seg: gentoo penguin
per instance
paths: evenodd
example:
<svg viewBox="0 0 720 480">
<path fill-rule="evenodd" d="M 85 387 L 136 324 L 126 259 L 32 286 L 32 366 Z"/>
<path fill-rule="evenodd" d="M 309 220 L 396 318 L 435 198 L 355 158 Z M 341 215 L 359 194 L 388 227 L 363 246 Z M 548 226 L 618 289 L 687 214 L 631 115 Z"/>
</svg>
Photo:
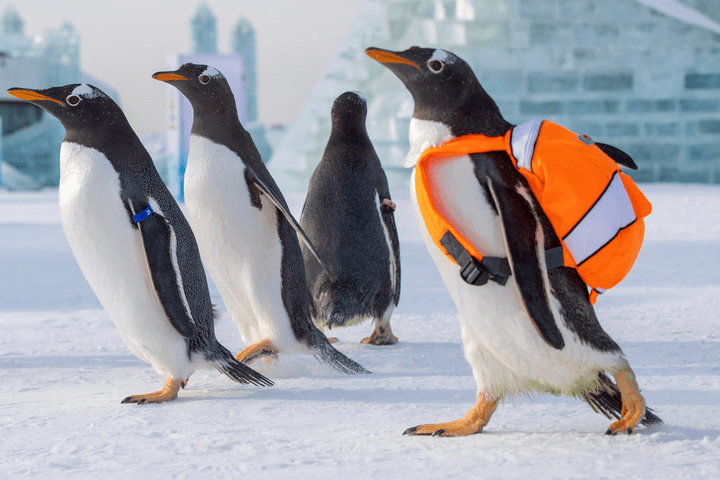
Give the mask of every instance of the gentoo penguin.
<svg viewBox="0 0 720 480">
<path fill-rule="evenodd" d="M 325 270 L 305 246 L 301 245 L 305 261 L 306 277 L 311 296 L 311 313 L 316 324 L 323 327 L 348 326 L 372 317 L 375 323 L 375 330 L 361 342 L 379 345 L 388 345 L 398 342 L 390 327 L 390 318 L 399 301 L 400 289 L 400 268 L 399 245 L 394 216 L 395 205 L 391 199 L 386 177 L 366 130 L 365 121 L 367 112 L 366 99 L 354 92 L 345 92 L 334 101 L 331 112 L 332 130 L 322 158 L 311 178 L 300 221 L 301 225 L 329 268 Z"/>
<path fill-rule="evenodd" d="M 13 96 L 37 105 L 59 119 L 66 131 L 60 154 L 59 203 L 63 228 L 72 251 L 86 279 L 115 324 L 128 348 L 168 378 L 162 390 L 153 393 L 128 396 L 122 403 L 158 403 L 174 399 L 193 371 L 199 368 L 215 368 L 239 383 L 273 385 L 270 380 L 234 359 L 231 353 L 217 341 L 214 331 L 213 310 L 204 271 L 195 239 L 184 216 L 158 174 L 150 157 L 117 104 L 99 89 L 86 83 L 39 90 L 15 88 L 7 91 Z"/>
<path fill-rule="evenodd" d="M 295 228 L 302 230 L 290 213 L 285 200 L 262 160 L 250 136 L 240 123 L 233 94 L 225 77 L 213 67 L 188 63 L 173 72 L 160 72 L 153 75 L 155 79 L 169 83 L 185 95 L 193 106 L 194 116 L 190 139 L 188 165 L 185 175 L 185 201 L 189 221 L 196 235 L 203 260 L 244 340 L 251 344 L 235 357 L 247 364 L 259 357 L 275 355 L 279 352 L 311 351 L 313 355 L 343 373 L 368 373 L 364 368 L 335 349 L 312 322 L 302 256 Z"/>
<path fill-rule="evenodd" d="M 649 424 L 661 421 L 647 409 L 634 375 L 620 348 L 601 328 L 589 299 L 587 288 L 575 270 L 565 267 L 548 269 L 544 256 L 537 253 L 559 246 L 560 242 L 524 178 L 513 165 L 506 151 L 464 154 L 433 163 L 427 169 L 428 188 L 438 200 L 444 213 L 485 256 L 508 260 L 510 271 L 506 283 L 491 281 L 482 286 L 472 285 L 461 278 L 460 270 L 432 240 L 419 207 L 415 179 L 418 168 L 413 169 L 412 198 L 427 247 L 458 310 L 466 359 L 471 365 L 478 388 L 478 401 L 463 419 L 446 423 L 422 425 L 408 429 L 405 433 L 416 435 L 459 436 L 477 433 L 488 423 L 499 401 L 515 395 L 536 392 L 571 395 L 584 399 L 596 410 L 619 419 L 611 424 L 607 433 L 632 432 L 638 423 Z M 403 166 L 415 167 L 421 153 L 426 149 L 467 134 L 501 136 L 514 127 L 502 117 L 496 104 L 481 86 L 468 64 L 457 56 L 444 50 L 413 47 L 400 53 L 370 47 L 365 53 L 389 69 L 402 81 L 413 97 L 415 106 L 409 129 L 410 151 Z M 604 372 L 612 373 L 615 384 Z"/>
</svg>

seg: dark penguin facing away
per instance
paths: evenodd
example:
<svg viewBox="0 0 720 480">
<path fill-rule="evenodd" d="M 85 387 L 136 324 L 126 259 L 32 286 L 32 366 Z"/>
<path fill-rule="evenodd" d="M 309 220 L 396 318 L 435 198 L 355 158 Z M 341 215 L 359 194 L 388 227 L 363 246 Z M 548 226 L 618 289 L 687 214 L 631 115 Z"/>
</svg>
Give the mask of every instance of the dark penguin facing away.
<svg viewBox="0 0 720 480">
<path fill-rule="evenodd" d="M 250 345 L 235 357 L 248 364 L 259 357 L 273 356 L 280 352 L 309 351 L 317 358 L 343 373 L 368 373 L 365 369 L 334 348 L 312 322 L 302 254 L 297 237 L 306 238 L 299 225 L 290 213 L 284 198 L 264 164 L 251 137 L 239 121 L 233 94 L 225 77 L 213 67 L 188 63 L 173 72 L 160 72 L 153 75 L 155 79 L 169 83 L 187 97 L 193 107 L 194 117 L 190 140 L 188 164 L 185 176 L 185 202 L 189 221 L 195 233 L 203 260 L 244 340 Z"/>
<path fill-rule="evenodd" d="M 444 217 L 450 218 L 465 237 L 481 249 L 480 254 L 487 258 L 507 259 L 510 271 L 506 281 L 491 281 L 479 286 L 462 279 L 460 269 L 436 244 L 422 216 L 415 180 L 419 169 L 413 169 L 412 198 L 427 247 L 457 307 L 462 328 L 465 353 L 478 384 L 478 401 L 463 419 L 447 423 L 423 425 L 406 430 L 406 434 L 456 436 L 478 433 L 489 421 L 499 401 L 507 397 L 536 391 L 584 398 L 595 410 L 620 420 L 611 424 L 608 433 L 631 432 L 637 424 L 659 423 L 660 419 L 647 410 L 633 372 L 618 346 L 601 328 L 589 299 L 587 288 L 575 269 L 562 266 L 548 270 L 546 260 L 537 253 L 560 246 L 560 241 L 525 180 L 504 150 L 460 155 L 429 161 L 424 169 L 427 179 L 427 188 L 438 201 Z M 513 126 L 504 119 L 492 98 L 486 93 L 465 61 L 445 50 L 413 47 L 400 53 L 370 47 L 365 53 L 392 71 L 412 94 L 415 104 L 409 132 L 410 150 L 403 166 L 415 168 L 422 151 L 466 134 L 481 134 L 493 137 L 505 135 Z M 626 155 L 616 149 L 600 147 L 617 163 L 632 163 Z M 610 372 L 616 380 L 614 384 L 604 372 Z"/>
<path fill-rule="evenodd" d="M 369 317 L 374 319 L 375 329 L 363 342 L 378 345 L 388 345 L 398 342 L 390 327 L 390 319 L 400 297 L 400 268 L 399 245 L 394 216 L 395 206 L 391 199 L 386 177 L 378 157 L 368 136 L 365 124 L 367 109 L 365 100 L 355 92 L 346 92 L 336 99 L 331 110 L 332 130 L 322 158 L 311 178 L 300 223 L 329 269 L 324 269 L 307 248 L 302 245 L 308 286 L 311 296 L 311 311 L 316 325 L 325 327 L 348 326 L 364 320 Z"/>
<path fill-rule="evenodd" d="M 158 174 L 148 154 L 117 104 L 100 90 L 90 85 L 82 84 L 38 90 L 16 88 L 8 90 L 11 95 L 39 106 L 60 120 L 66 131 L 60 155 L 59 203 L 63 228 L 74 255 L 86 279 L 115 324 L 128 348 L 140 358 L 152 364 L 157 371 L 168 376 L 164 388 L 154 393 L 126 397 L 122 403 L 157 403 L 174 399 L 196 368 L 215 368 L 239 383 L 272 385 L 271 381 L 238 361 L 215 338 L 213 311 L 205 275 L 195 239 L 184 216 Z"/>
</svg>

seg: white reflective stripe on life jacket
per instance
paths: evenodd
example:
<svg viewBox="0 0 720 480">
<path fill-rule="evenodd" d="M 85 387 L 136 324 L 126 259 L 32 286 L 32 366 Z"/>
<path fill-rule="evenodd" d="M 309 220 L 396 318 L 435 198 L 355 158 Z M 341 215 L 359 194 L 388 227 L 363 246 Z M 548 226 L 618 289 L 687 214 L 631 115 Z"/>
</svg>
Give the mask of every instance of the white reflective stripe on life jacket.
<svg viewBox="0 0 720 480">
<path fill-rule="evenodd" d="M 511 136 L 511 142 L 512 156 L 516 159 L 518 168 L 522 168 L 532 172 L 532 160 L 535 146 L 543 119 L 537 119 L 520 124 L 514 127 Z"/>
<path fill-rule="evenodd" d="M 563 240 L 578 266 L 607 244 L 624 228 L 636 221 L 636 216 L 628 194 L 619 175 L 615 172 L 608 187 L 594 205 L 580 221 L 568 234 Z"/>
</svg>

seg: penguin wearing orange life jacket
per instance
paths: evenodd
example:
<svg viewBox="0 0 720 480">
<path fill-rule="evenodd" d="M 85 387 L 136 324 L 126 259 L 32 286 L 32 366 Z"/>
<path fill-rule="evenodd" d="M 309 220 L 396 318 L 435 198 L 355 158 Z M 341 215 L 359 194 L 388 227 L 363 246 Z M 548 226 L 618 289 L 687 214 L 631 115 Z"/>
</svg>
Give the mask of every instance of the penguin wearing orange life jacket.
<svg viewBox="0 0 720 480">
<path fill-rule="evenodd" d="M 466 61 L 445 50 L 413 47 L 400 53 L 369 47 L 365 53 L 388 68 L 403 82 L 415 101 L 409 130 L 410 150 L 402 166 L 414 169 L 411 185 L 413 203 L 427 247 L 458 310 L 465 354 L 478 385 L 477 404 L 461 419 L 445 423 L 420 425 L 406 430 L 405 435 L 461 436 L 479 433 L 489 421 L 499 402 L 509 397 L 535 392 L 570 395 L 587 401 L 594 410 L 616 419 L 606 433 L 632 432 L 638 424 L 648 425 L 662 421 L 647 408 L 634 374 L 617 343 L 601 328 L 592 306 L 586 282 L 562 257 L 567 254 L 565 235 L 562 242 L 511 154 L 513 139 L 530 149 L 534 144 L 532 133 L 546 127 L 514 126 L 504 119 L 494 101 L 483 89 Z M 435 147 L 488 136 L 491 146 L 481 153 L 468 149 L 432 154 Z M 635 167 L 630 157 L 609 145 L 595 144 L 611 164 Z M 618 172 L 610 183 L 621 188 L 625 182 Z M 647 201 L 637 217 L 650 213 Z"/>
</svg>

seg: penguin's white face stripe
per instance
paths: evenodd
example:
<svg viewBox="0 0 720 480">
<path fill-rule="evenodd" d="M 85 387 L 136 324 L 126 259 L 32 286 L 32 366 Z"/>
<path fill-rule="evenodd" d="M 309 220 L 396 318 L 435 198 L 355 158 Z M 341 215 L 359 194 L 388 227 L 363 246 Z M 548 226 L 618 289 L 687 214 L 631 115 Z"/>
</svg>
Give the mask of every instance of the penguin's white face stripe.
<svg viewBox="0 0 720 480">
<path fill-rule="evenodd" d="M 70 95 L 72 95 L 88 99 L 93 98 L 100 96 L 98 92 L 92 89 L 93 88 L 86 84 L 81 84 L 74 88 Z"/>
<path fill-rule="evenodd" d="M 434 51 L 434 52 L 430 59 L 428 60 L 428 64 L 429 63 L 436 60 L 441 62 L 445 64 L 449 63 L 450 58 L 451 58 L 449 54 L 444 50 L 438 49 Z"/>
<path fill-rule="evenodd" d="M 177 257 L 177 240 L 174 229 L 170 223 L 167 224 L 171 234 L 170 241 L 170 257 L 177 281 L 178 290 L 184 307 L 189 319 L 195 324 L 184 289 L 181 273 Z M 159 215 L 164 217 L 163 213 L 156 200 L 149 196 L 149 204 L 154 212 Z"/>
<path fill-rule="evenodd" d="M 200 76 L 205 75 L 212 77 L 217 77 L 221 75 L 221 73 L 216 69 L 214 67 L 208 66 L 204 72 L 200 74 Z"/>
</svg>

